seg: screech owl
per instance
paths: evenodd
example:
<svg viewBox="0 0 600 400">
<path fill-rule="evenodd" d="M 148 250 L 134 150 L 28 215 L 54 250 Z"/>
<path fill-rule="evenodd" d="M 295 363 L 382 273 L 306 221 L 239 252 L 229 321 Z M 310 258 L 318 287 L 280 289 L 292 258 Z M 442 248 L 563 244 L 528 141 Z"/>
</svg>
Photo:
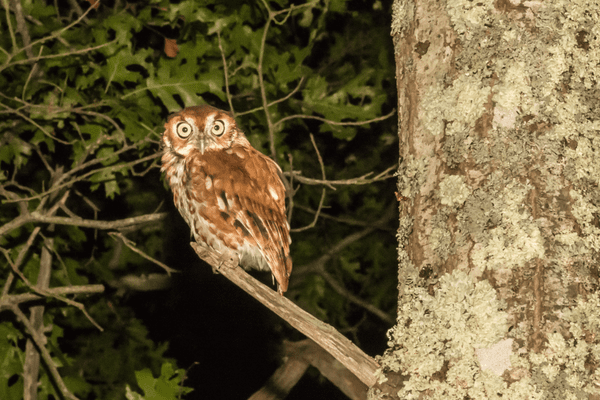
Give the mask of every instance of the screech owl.
<svg viewBox="0 0 600 400">
<path fill-rule="evenodd" d="M 196 242 L 206 245 L 225 257 L 235 256 L 244 269 L 253 268 L 271 271 L 278 284 L 278 291 L 281 295 L 287 290 L 292 263 L 289 251 L 291 240 L 285 210 L 285 188 L 280 177 L 281 169 L 273 160 L 254 149 L 229 113 L 207 105 L 189 107 L 168 117 L 162 137 L 162 171 L 173 193 L 175 205 L 190 227 Z"/>
</svg>

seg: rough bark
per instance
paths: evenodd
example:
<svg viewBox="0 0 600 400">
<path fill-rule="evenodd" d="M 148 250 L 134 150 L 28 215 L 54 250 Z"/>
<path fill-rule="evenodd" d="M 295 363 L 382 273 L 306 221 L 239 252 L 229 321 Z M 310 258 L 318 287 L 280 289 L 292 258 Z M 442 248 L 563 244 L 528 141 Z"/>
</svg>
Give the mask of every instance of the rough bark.
<svg viewBox="0 0 600 400">
<path fill-rule="evenodd" d="M 600 247 L 600 164 L 594 161 L 600 157 L 600 27 L 600 2 L 555 1 L 399 1 L 394 2 L 392 32 L 396 53 L 401 165 L 398 172 L 398 194 L 400 201 L 398 325 L 389 331 L 390 348 L 379 360 L 382 365 L 379 382 L 389 382 L 371 390 L 371 398 L 507 398 L 511 399 L 600 398 L 600 312 L 598 251 Z"/>
</svg>

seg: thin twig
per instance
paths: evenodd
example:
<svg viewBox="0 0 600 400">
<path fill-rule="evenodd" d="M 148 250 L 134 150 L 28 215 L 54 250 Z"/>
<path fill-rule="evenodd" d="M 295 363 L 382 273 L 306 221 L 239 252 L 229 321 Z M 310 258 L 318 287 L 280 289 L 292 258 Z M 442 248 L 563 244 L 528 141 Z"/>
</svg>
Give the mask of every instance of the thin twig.
<svg viewBox="0 0 600 400">
<path fill-rule="evenodd" d="M 274 101 L 268 104 L 267 107 L 277 104 L 286 100 L 293 96 L 300 88 L 304 80 L 304 76 L 303 78 L 302 76 L 297 86 L 288 94 L 284 97 Z"/>
<path fill-rule="evenodd" d="M 3 1 L 3 5 L 5 9 L 6 19 L 6 21 L 8 28 L 9 33 L 11 38 L 12 44 L 13 49 L 16 49 L 18 47 L 14 30 L 12 26 L 10 11 L 9 0 L 1 0 Z M 7 54 L 10 58 L 10 54 L 7 53 Z"/>
<path fill-rule="evenodd" d="M 276 122 L 273 127 L 275 127 L 281 124 L 286 121 L 293 119 L 312 119 L 321 121 L 326 123 L 330 125 L 339 126 L 357 126 L 366 125 L 375 122 L 381 121 L 391 117 L 397 113 L 394 109 L 392 112 L 384 116 L 379 117 L 369 120 L 364 121 L 348 122 L 339 122 L 316 116 L 302 114 L 298 114 L 285 117 Z"/>
<path fill-rule="evenodd" d="M 85 308 L 83 304 L 72 300 L 65 297 L 59 296 L 47 291 L 47 290 L 38 288 L 29 281 L 21 271 L 16 268 L 10 257 L 10 255 L 6 249 L 0 247 L 0 252 L 2 252 L 5 256 L 14 273 L 27 285 L 29 289 L 38 294 L 43 296 L 52 297 L 74 307 L 79 309 L 98 330 L 103 331 L 103 329 L 89 314 Z"/>
<path fill-rule="evenodd" d="M 27 59 L 16 61 L 4 66 L 0 67 L 0 72 L 7 68 L 12 66 L 36 62 L 41 60 L 58 58 L 63 57 L 67 57 L 79 54 L 81 54 L 97 50 L 101 48 L 109 46 L 114 44 L 118 41 L 115 38 L 115 40 L 95 46 L 83 49 L 75 50 L 63 53 L 57 54 L 42 55 Z"/>
<path fill-rule="evenodd" d="M 290 175 L 290 180 L 286 179 L 282 171 L 282 180 L 286 188 L 286 195 L 288 199 L 287 217 L 288 225 L 292 220 L 292 215 L 294 207 L 294 199 L 295 191 L 293 187 L 294 175 Z M 289 167 L 291 172 L 293 172 L 293 155 L 290 153 L 288 153 Z"/>
<path fill-rule="evenodd" d="M 171 268 L 140 250 L 136 246 L 132 241 L 125 237 L 122 233 L 118 232 L 109 232 L 109 235 L 113 237 L 119 238 L 129 249 L 138 254 L 142 257 L 148 260 L 164 269 L 170 277 L 170 273 L 176 273 L 180 271 Z"/>
<path fill-rule="evenodd" d="M 154 154 L 123 164 L 118 164 L 100 168 L 91 171 L 69 181 L 53 187 L 44 192 L 33 196 L 22 198 L 18 201 L 29 201 L 45 197 L 54 192 L 69 186 L 71 186 L 75 183 L 83 180 L 92 175 L 103 171 L 110 172 L 121 169 L 132 167 L 138 164 L 160 157 L 162 154 Z M 119 152 L 116 152 L 111 155 L 103 158 L 104 160 L 115 156 Z M 95 164 L 102 159 L 94 159 L 92 164 Z M 73 170 L 72 170 L 64 175 L 71 174 Z M 14 202 L 11 200 L 7 200 L 6 203 Z M 133 147 L 129 147 L 128 150 L 132 148 Z"/>
<path fill-rule="evenodd" d="M 41 229 L 39 226 L 34 228 L 27 241 L 18 254 L 17 258 L 14 262 L 15 267 L 19 268 L 23 261 L 26 253 L 32 245 L 36 237 L 39 233 Z M 7 296 L 11 286 L 14 279 L 14 273 L 9 271 L 9 275 L 7 278 L 2 292 L 2 296 L 0 297 L 0 301 L 6 296 Z"/>
<path fill-rule="evenodd" d="M 273 14 L 265 0 L 262 0 L 263 4 L 266 8 L 269 15 L 264 27 L 259 53 L 259 58 L 257 68 L 257 73 L 259 81 L 259 86 L 261 94 L 262 103 L 268 128 L 270 155 L 273 160 L 277 160 L 277 153 L 275 145 L 275 136 L 274 128 L 270 113 L 268 109 L 268 104 L 263 74 L 263 62 L 267 35 L 271 22 L 274 18 Z"/>
<path fill-rule="evenodd" d="M 312 185 L 324 185 L 336 191 L 334 185 L 364 185 L 392 178 L 393 174 L 389 174 L 392 170 L 396 171 L 397 165 L 394 165 L 372 178 L 367 178 L 374 173 L 370 172 L 362 176 L 355 178 L 340 180 L 323 180 L 310 178 L 302 176 L 299 171 L 287 172 L 282 173 L 286 176 L 290 176 L 293 175 L 296 180 L 302 183 Z"/>
<path fill-rule="evenodd" d="M 337 217 L 321 212 L 320 215 L 321 218 L 327 219 L 348 225 L 365 227 L 374 226 L 375 223 L 363 220 L 359 220 L 350 218 L 341 217 Z M 294 206 L 303 211 L 310 213 L 314 215 L 317 211 L 309 207 L 299 205 Z M 377 226 L 377 229 L 385 231 L 395 232 L 395 229 L 391 227 L 387 228 L 382 226 Z"/>
<path fill-rule="evenodd" d="M 26 254 L 32 245 L 41 228 L 37 225 L 33 230 L 24 246 L 21 249 L 14 264 L 14 268 L 19 269 L 23 261 Z M 7 295 L 14 279 L 15 274 L 11 271 L 10 271 L 5 283 L 0 300 Z M 61 204 L 63 204 L 69 194 L 68 190 L 59 201 L 48 211 L 48 215 L 54 214 Z M 0 227 L 0 231 L 8 225 L 10 229 L 14 229 L 13 223 L 16 219 L 20 223 L 26 223 L 22 217 L 28 218 L 29 214 L 22 215 L 11 222 Z M 11 263 L 10 254 L 6 251 L 5 255 Z M 44 204 L 40 201 L 40 205 Z M 0 234 L 1 237 L 4 234 Z M 6 230 L 7 233 L 9 230 Z"/>
<path fill-rule="evenodd" d="M 304 227 L 298 228 L 291 230 L 293 232 L 299 232 L 313 228 L 316 224 L 318 220 L 324 202 L 326 191 L 323 187 L 321 197 L 317 211 L 313 220 L 310 224 Z M 315 141 L 314 137 L 311 132 L 310 138 L 317 155 L 322 174 L 322 180 L 326 182 L 326 175 L 324 163 Z"/>
<path fill-rule="evenodd" d="M 0 71 L 8 67 L 15 65 L 33 61 L 36 61 L 36 59 L 21 60 L 14 63 L 9 63 L 10 60 L 21 52 L 38 44 L 41 44 L 47 41 L 58 37 L 64 32 L 68 30 L 79 23 L 93 8 L 91 5 L 77 20 L 63 28 L 43 38 L 37 40 L 22 48 L 17 51 L 12 53 L 5 64 L 0 68 Z M 67 56 L 72 53 L 63 53 L 55 56 Z M 101 45 L 104 46 L 112 44 L 112 42 Z M 87 51 L 92 50 L 88 48 L 83 50 Z M 16 40 L 14 47 L 16 50 Z M 8 5 L 7 8 L 8 11 Z"/>
<path fill-rule="evenodd" d="M 73 143 L 65 141 L 60 139 L 53 135 L 32 119 L 27 116 L 23 114 L 19 111 L 8 106 L 0 102 L 0 106 L 4 107 L 10 112 L 15 114 L 36 127 L 51 139 L 63 144 L 69 145 Z"/>
<path fill-rule="evenodd" d="M 235 111 L 232 103 L 231 92 L 230 94 L 228 75 L 228 70 L 226 58 L 224 50 L 222 45 L 220 33 L 221 32 L 217 31 L 218 45 L 221 55 L 223 64 L 225 84 L 226 94 L 230 109 L 230 111 L 235 119 Z"/>
</svg>

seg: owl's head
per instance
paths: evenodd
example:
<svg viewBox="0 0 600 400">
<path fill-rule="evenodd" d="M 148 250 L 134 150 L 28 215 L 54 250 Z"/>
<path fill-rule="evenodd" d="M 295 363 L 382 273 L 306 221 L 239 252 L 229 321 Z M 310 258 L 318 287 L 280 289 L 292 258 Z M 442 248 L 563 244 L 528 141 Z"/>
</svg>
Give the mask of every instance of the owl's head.
<svg viewBox="0 0 600 400">
<path fill-rule="evenodd" d="M 229 113 L 207 105 L 200 106 L 188 107 L 177 113 L 170 115 L 165 125 L 165 131 L 162 138 L 164 148 L 174 152 L 182 157 L 188 156 L 192 150 L 197 149 L 203 154 L 209 151 L 227 150 L 236 143 L 243 144 L 248 142 L 242 131 L 238 129 L 235 120 Z"/>
</svg>

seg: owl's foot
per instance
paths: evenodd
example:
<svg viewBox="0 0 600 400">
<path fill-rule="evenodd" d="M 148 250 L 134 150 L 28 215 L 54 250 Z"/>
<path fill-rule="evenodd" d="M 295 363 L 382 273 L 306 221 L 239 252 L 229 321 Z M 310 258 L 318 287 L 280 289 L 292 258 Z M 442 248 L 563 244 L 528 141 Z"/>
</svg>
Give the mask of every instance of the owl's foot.
<svg viewBox="0 0 600 400">
<path fill-rule="evenodd" d="M 218 263 L 217 270 L 221 268 L 224 265 L 228 267 L 234 268 L 238 266 L 240 261 L 238 254 L 232 250 L 228 249 L 219 255 L 217 263 Z M 215 268 L 213 266 L 213 272 L 215 272 Z"/>
<path fill-rule="evenodd" d="M 230 267 L 235 267 L 239 265 L 239 256 L 235 251 L 228 249 L 221 253 L 213 249 L 204 243 L 200 242 L 192 242 L 191 244 L 195 249 L 199 256 L 201 258 L 211 265 L 213 273 L 217 274 L 219 269 L 224 265 Z M 215 255 L 217 255 L 216 260 L 216 266 L 214 266 L 208 261 L 215 258 Z"/>
</svg>

